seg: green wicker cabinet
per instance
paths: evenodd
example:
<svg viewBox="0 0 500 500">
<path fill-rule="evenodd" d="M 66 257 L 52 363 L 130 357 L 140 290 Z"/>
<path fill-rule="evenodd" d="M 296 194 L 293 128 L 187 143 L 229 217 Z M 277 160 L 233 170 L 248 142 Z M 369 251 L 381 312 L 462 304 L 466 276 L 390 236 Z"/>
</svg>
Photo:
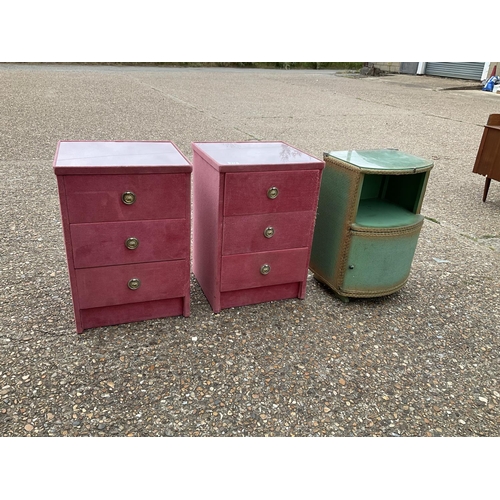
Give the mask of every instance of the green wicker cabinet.
<svg viewBox="0 0 500 500">
<path fill-rule="evenodd" d="M 332 151 L 323 155 L 325 162 L 320 191 L 314 235 L 309 267 L 316 279 L 329 286 L 341 298 L 346 300 L 350 297 L 374 297 L 388 295 L 403 287 L 408 278 L 419 235 L 424 219 L 420 212 L 429 176 L 433 163 L 427 160 L 392 149 L 371 150 Z"/>
</svg>

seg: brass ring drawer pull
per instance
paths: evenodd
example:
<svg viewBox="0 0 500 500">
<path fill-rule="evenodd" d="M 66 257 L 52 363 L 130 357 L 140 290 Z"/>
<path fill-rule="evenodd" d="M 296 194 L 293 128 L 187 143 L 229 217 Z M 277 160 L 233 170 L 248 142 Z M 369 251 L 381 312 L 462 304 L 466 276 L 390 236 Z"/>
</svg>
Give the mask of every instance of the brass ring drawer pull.
<svg viewBox="0 0 500 500">
<path fill-rule="evenodd" d="M 136 194 L 130 191 L 127 191 L 123 193 L 121 198 L 123 203 L 127 205 L 132 205 L 136 200 Z"/>
<path fill-rule="evenodd" d="M 261 266 L 260 271 L 262 275 L 266 275 L 270 272 L 271 268 L 269 264 L 265 264 Z"/>
<path fill-rule="evenodd" d="M 275 231 L 273 227 L 269 226 L 264 231 L 264 236 L 267 238 L 272 238 L 274 235 Z"/>
<path fill-rule="evenodd" d="M 125 242 L 125 246 L 129 249 L 132 250 L 136 249 L 139 245 L 139 241 L 137 238 L 133 237 L 128 237 Z"/>
<path fill-rule="evenodd" d="M 140 286 L 141 284 L 140 280 L 136 278 L 133 278 L 128 281 L 128 285 L 129 289 L 133 290 L 137 290 Z"/>
<path fill-rule="evenodd" d="M 267 192 L 267 194 L 268 198 L 273 199 L 277 198 L 279 191 L 277 187 L 270 187 Z"/>
</svg>

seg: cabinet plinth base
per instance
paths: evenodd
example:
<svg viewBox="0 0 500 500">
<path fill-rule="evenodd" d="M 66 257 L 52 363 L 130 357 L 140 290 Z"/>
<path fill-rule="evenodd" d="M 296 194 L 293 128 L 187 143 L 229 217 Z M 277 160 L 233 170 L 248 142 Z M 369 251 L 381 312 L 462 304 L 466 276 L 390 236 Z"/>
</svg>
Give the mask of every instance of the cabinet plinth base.
<svg viewBox="0 0 500 500">
<path fill-rule="evenodd" d="M 189 310 L 184 305 L 185 298 L 180 297 L 178 298 L 121 305 L 80 310 L 82 326 L 77 333 L 82 333 L 83 330 L 98 327 L 115 325 L 132 322 L 141 321 L 174 316 L 189 316 Z"/>
<path fill-rule="evenodd" d="M 288 283 L 290 284 L 278 285 L 226 292 L 222 292 L 220 299 L 222 309 L 247 305 L 252 305 L 266 302 L 296 298 L 304 298 L 299 296 L 300 288 L 301 283 Z"/>
</svg>

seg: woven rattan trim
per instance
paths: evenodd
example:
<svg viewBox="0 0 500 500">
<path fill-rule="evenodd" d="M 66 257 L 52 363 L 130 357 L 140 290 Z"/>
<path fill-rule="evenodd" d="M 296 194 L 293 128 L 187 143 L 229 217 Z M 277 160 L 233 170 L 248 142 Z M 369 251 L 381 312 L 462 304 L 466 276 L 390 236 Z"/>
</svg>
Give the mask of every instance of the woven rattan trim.
<svg viewBox="0 0 500 500">
<path fill-rule="evenodd" d="M 323 157 L 324 161 L 330 163 L 341 166 L 348 169 L 358 172 L 361 174 L 380 175 L 412 175 L 429 171 L 433 168 L 433 165 L 429 165 L 428 167 L 415 168 L 410 170 L 409 169 L 399 170 L 370 169 L 359 167 L 333 157 L 329 156 L 328 153 L 324 153 Z"/>
<path fill-rule="evenodd" d="M 323 276 L 317 273 L 311 267 L 311 271 L 314 273 L 314 278 L 324 284 L 331 288 L 332 290 L 340 294 L 340 289 L 327 279 Z"/>
<path fill-rule="evenodd" d="M 432 166 L 421 168 L 417 168 L 410 170 L 391 170 L 375 169 L 371 169 L 359 168 L 359 170 L 362 174 L 379 175 L 414 175 L 419 173 L 423 173 L 431 170 L 434 167 Z"/>
<path fill-rule="evenodd" d="M 347 163 L 325 155 L 325 163 L 330 164 L 332 168 L 342 169 L 348 172 L 352 180 L 348 194 L 349 204 L 347 208 L 345 221 L 346 225 L 343 239 L 343 243 L 340 249 L 340 254 L 342 257 L 337 263 L 334 270 L 334 279 L 337 283 L 341 283 L 344 279 L 344 275 L 347 264 L 347 251 L 350 245 L 350 225 L 354 222 L 357 211 L 359 194 L 361 179 L 359 168 L 353 166 Z"/>
<path fill-rule="evenodd" d="M 342 289 L 337 291 L 339 294 L 347 297 L 360 298 L 364 298 L 379 297 L 389 295 L 396 292 L 404 286 L 409 278 L 405 278 L 402 282 L 390 288 L 377 291 L 370 292 L 365 290 L 351 290 L 353 289 L 347 291 Z"/>
<path fill-rule="evenodd" d="M 394 286 L 390 288 L 376 291 L 356 290 L 355 289 L 345 290 L 337 286 L 324 277 L 319 274 L 316 274 L 312 268 L 311 270 L 314 275 L 315 279 L 331 288 L 335 292 L 340 296 L 356 298 L 373 298 L 385 296 L 394 293 L 402 288 L 407 282 L 408 278 L 406 278 L 401 282 Z"/>
<path fill-rule="evenodd" d="M 373 234 L 373 237 L 385 237 L 406 235 L 410 235 L 416 233 L 420 231 L 423 224 L 424 220 L 423 220 L 411 225 L 391 228 L 385 227 L 377 228 L 361 226 L 354 224 L 356 223 L 351 224 L 350 228 L 353 232 L 358 233 L 364 233 L 362 234 L 368 233 Z"/>
<path fill-rule="evenodd" d="M 344 168 L 353 172 L 360 173 L 360 168 L 351 164 L 325 154 L 324 157 L 325 162 L 337 166 Z"/>
</svg>

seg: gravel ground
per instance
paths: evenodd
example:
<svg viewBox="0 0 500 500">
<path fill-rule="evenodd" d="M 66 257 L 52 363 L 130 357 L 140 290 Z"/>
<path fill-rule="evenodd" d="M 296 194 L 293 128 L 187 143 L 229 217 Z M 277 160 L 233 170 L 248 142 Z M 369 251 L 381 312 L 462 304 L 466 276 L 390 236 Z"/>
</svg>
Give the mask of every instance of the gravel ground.
<svg viewBox="0 0 500 500">
<path fill-rule="evenodd" d="M 487 115 L 500 111 L 500 96 L 474 90 L 441 90 L 473 83 L 448 79 L 399 75 L 360 79 L 351 73 L 323 71 L 98 67 L 1 64 L 0 69 L 0 218 L 4 236 L 0 239 L 2 287 L 0 294 L 0 436 L 21 436 L 499 436 L 500 424 L 500 342 L 499 337 L 500 183 L 492 182 L 487 202 L 481 203 L 484 178 L 471 172 Z M 193 275 L 191 281 L 191 318 L 176 317 L 75 332 L 52 160 L 58 140 L 71 140 L 172 140 L 192 160 L 191 141 L 282 140 L 321 158 L 323 151 L 393 147 L 435 161 L 422 211 L 427 218 L 420 237 L 409 280 L 401 291 L 385 298 L 341 302 L 325 287 L 309 276 L 306 299 L 281 301 L 225 310 L 214 315 Z"/>
</svg>

